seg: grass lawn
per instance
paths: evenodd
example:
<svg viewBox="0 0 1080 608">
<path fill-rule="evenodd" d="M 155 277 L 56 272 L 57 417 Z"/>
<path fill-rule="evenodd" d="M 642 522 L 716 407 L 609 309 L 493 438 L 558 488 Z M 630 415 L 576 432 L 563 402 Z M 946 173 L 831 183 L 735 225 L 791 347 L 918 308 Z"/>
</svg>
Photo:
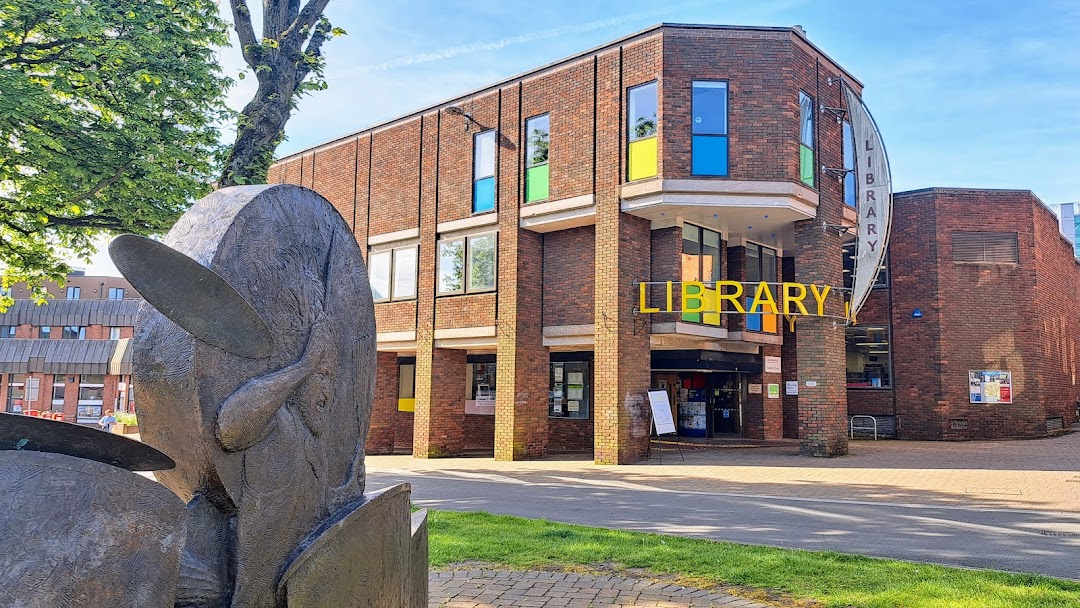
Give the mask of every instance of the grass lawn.
<svg viewBox="0 0 1080 608">
<path fill-rule="evenodd" d="M 432 511 L 429 517 L 431 567 L 438 568 L 461 562 L 479 562 L 512 569 L 591 571 L 670 580 L 678 584 L 706 588 L 723 587 L 725 591 L 753 599 L 770 600 L 786 606 L 808 606 L 916 608 L 936 607 L 965 608 L 1027 607 L 1036 608 L 1068 607 L 1080 608 L 1080 583 L 1041 576 L 961 569 L 827 552 L 789 550 L 587 527 L 483 513 Z"/>
</svg>

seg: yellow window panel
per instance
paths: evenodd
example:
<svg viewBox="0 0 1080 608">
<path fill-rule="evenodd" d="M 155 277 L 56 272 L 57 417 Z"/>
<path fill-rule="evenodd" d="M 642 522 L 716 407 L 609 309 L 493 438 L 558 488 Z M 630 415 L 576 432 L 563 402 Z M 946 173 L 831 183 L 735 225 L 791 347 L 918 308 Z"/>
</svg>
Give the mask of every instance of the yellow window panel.
<svg viewBox="0 0 1080 608">
<path fill-rule="evenodd" d="M 650 177 L 655 177 L 657 173 L 658 137 L 652 137 L 635 141 L 629 144 L 629 171 L 628 180 L 632 181 Z"/>
<path fill-rule="evenodd" d="M 398 400 L 398 411 L 413 412 L 415 408 L 415 399 L 410 398 L 406 399 L 402 398 Z"/>
</svg>

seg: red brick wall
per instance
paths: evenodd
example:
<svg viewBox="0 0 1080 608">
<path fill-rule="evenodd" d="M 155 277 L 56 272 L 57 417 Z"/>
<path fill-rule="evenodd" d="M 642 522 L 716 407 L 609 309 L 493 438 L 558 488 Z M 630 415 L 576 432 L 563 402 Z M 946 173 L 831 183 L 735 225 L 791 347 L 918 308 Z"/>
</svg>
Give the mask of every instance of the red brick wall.
<svg viewBox="0 0 1080 608">
<path fill-rule="evenodd" d="M 594 320 L 594 297 L 595 285 L 593 280 L 595 253 L 595 231 L 593 225 L 543 234 L 543 326 L 592 324 Z"/>
<path fill-rule="evenodd" d="M 549 156 L 550 186 L 549 200 L 557 200 L 593 193 L 593 151 L 595 144 L 594 114 L 593 110 L 594 62 L 589 59 L 583 59 L 555 71 L 524 81 L 521 88 L 521 109 L 522 127 L 527 118 L 546 113 L 550 115 L 550 152 Z"/>
<path fill-rule="evenodd" d="M 313 188 L 325 197 L 337 210 L 350 227 L 355 227 L 355 220 L 356 182 L 352 178 L 355 174 L 357 162 L 358 146 L 357 138 L 350 138 L 330 147 L 316 151 L 313 155 Z"/>
<path fill-rule="evenodd" d="M 416 329 L 416 311 L 417 301 L 388 302 L 375 304 L 376 328 L 378 332 L 404 331 Z"/>
<path fill-rule="evenodd" d="M 499 128 L 499 106 L 502 96 L 498 90 L 455 104 L 462 109 L 471 114 L 476 123 L 469 123 L 469 130 L 465 130 L 466 118 L 440 112 L 440 129 L 438 149 L 438 192 L 439 200 L 437 221 L 441 223 L 466 218 L 472 216 L 472 204 L 474 136 L 479 132 Z M 505 154 L 514 155 L 517 151 L 496 134 L 496 176 L 497 188 L 501 177 L 498 168 Z M 496 211 L 507 201 L 497 200 Z"/>
<path fill-rule="evenodd" d="M 395 440 L 394 423 L 398 409 L 399 381 L 397 354 L 390 352 L 378 352 L 377 357 L 375 391 L 370 422 L 370 426 L 365 449 L 368 454 L 388 454 L 393 452 Z"/>
<path fill-rule="evenodd" d="M 465 449 L 472 450 L 490 450 L 494 448 L 495 434 L 495 416 L 487 415 L 466 414 L 464 422 L 464 441 Z"/>
<path fill-rule="evenodd" d="M 420 168 L 420 118 L 413 119 L 373 133 L 370 205 L 374 212 L 369 215 L 369 235 L 383 234 L 417 227 Z"/>
<path fill-rule="evenodd" d="M 594 439 L 593 426 L 593 420 L 576 420 L 557 418 L 548 418 L 548 447 L 551 452 L 587 452 L 592 451 Z"/>
<path fill-rule="evenodd" d="M 496 293 L 485 293 L 484 294 L 438 297 L 435 303 L 435 329 L 495 326 L 495 313 Z"/>
</svg>

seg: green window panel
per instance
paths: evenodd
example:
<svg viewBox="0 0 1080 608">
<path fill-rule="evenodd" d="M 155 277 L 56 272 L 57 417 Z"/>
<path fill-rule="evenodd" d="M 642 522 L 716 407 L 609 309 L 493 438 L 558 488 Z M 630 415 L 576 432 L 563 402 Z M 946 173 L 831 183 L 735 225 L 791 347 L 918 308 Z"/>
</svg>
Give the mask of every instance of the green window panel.
<svg viewBox="0 0 1080 608">
<path fill-rule="evenodd" d="M 812 149 L 804 145 L 800 145 L 800 177 L 803 182 L 810 186 L 814 186 L 814 153 Z"/>
<path fill-rule="evenodd" d="M 549 198 L 549 164 L 544 164 L 529 168 L 526 172 L 526 202 L 532 202 L 545 200 Z"/>
</svg>

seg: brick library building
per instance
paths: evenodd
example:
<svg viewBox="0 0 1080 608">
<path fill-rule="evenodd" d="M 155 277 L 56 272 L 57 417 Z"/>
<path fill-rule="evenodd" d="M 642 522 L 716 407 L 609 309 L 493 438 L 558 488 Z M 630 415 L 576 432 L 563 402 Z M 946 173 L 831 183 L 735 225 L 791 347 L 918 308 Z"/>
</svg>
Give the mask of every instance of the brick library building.
<svg viewBox="0 0 1080 608">
<path fill-rule="evenodd" d="M 1076 346 L 1080 268 L 1051 211 L 1027 191 L 928 189 L 895 195 L 890 249 L 856 324 L 847 323 L 842 295 L 852 273 L 852 227 L 857 223 L 854 136 L 840 82 L 861 93 L 859 81 L 810 42 L 801 28 L 702 26 L 664 24 L 277 161 L 267 181 L 309 186 L 331 201 L 350 225 L 366 257 L 377 319 L 378 376 L 368 452 L 409 451 L 417 457 L 455 456 L 480 449 L 508 461 L 559 452 L 591 452 L 598 463 L 630 463 L 645 457 L 652 428 L 648 390 L 665 390 L 678 435 L 693 437 L 798 438 L 804 455 L 846 454 L 851 419 L 883 436 L 920 439 L 1043 437 L 1077 422 Z M 819 313 L 786 318 L 789 298 Z"/>
</svg>

